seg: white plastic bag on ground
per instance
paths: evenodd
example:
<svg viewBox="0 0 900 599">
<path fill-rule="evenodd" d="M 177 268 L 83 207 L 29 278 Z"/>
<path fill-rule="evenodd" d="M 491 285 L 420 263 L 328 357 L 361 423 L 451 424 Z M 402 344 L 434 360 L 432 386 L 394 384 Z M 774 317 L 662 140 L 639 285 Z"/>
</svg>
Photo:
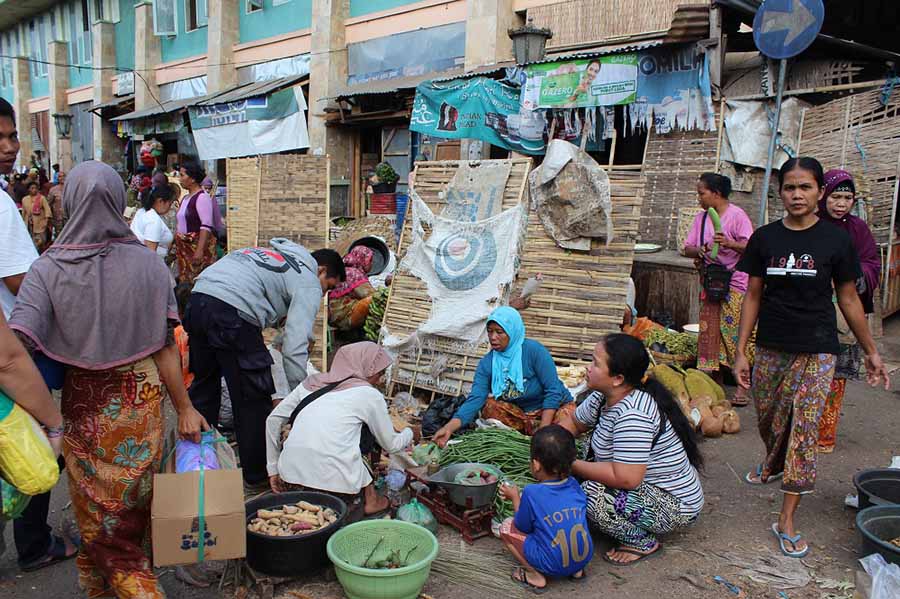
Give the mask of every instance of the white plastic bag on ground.
<svg viewBox="0 0 900 599">
<path fill-rule="evenodd" d="M 900 566 L 893 564 L 888 564 L 882 556 L 876 553 L 868 556 L 859 560 L 865 570 L 872 577 L 872 590 L 868 599 L 895 599 L 900 597 Z"/>
</svg>

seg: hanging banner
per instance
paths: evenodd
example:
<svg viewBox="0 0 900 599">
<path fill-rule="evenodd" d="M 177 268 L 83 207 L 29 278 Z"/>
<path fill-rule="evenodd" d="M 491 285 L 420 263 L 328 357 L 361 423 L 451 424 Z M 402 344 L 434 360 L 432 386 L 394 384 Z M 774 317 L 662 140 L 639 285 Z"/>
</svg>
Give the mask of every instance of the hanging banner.
<svg viewBox="0 0 900 599">
<path fill-rule="evenodd" d="M 417 86 L 410 124 L 410 130 L 431 136 L 453 139 L 479 139 L 506 149 L 523 153 L 538 154 L 543 152 L 545 144 L 543 135 L 546 123 L 543 115 L 529 110 L 520 109 L 520 93 L 518 88 L 484 77 L 473 78 L 442 82 L 425 81 Z"/>
<path fill-rule="evenodd" d="M 522 95 L 522 107 L 528 110 L 540 108 L 566 108 L 608 106 L 633 103 L 636 97 L 638 70 L 638 55 L 632 53 L 543 64 L 526 66 L 526 81 Z"/>
<path fill-rule="evenodd" d="M 716 128 L 708 64 L 703 54 L 697 52 L 694 44 L 680 46 L 669 46 L 644 52 L 640 55 L 637 101 L 628 108 L 632 128 L 641 126 L 649 129 L 651 116 L 657 133 L 664 134 L 674 130 L 684 130 L 697 129 L 711 131 Z"/>
<path fill-rule="evenodd" d="M 205 160 L 275 153 L 283 151 L 310 147 L 305 114 L 306 104 L 300 85 L 267 95 L 220 104 L 189 107 L 189 113 L 193 132 L 200 158 Z"/>
</svg>

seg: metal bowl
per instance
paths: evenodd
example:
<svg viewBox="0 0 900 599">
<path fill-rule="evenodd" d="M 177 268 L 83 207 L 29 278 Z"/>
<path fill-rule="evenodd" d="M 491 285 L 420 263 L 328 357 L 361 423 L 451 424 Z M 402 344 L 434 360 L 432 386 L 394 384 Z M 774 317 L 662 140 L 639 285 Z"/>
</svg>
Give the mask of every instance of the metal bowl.
<svg viewBox="0 0 900 599">
<path fill-rule="evenodd" d="M 499 472 L 497 468 L 490 464 L 474 463 L 458 463 L 446 467 L 429 477 L 428 482 L 446 490 L 452 502 L 461 507 L 472 509 L 491 504 L 496 494 L 502 473 L 498 476 L 498 480 L 493 483 L 482 485 L 465 485 L 454 482 L 457 475 L 469 468 L 477 467 L 492 471 Z"/>
</svg>

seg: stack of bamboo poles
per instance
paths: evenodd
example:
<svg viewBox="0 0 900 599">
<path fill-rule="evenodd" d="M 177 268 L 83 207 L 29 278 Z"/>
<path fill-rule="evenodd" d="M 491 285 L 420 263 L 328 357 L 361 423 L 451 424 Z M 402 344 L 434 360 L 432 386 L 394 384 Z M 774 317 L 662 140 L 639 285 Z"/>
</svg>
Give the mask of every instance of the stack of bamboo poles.
<svg viewBox="0 0 900 599">
<path fill-rule="evenodd" d="M 610 173 L 615 239 L 607 248 L 602 241 L 595 241 L 590 252 L 564 251 L 548 236 L 536 214 L 529 210 L 529 221 L 513 294 L 529 276 L 543 274 L 543 284 L 523 314 L 528 336 L 543 343 L 560 363 L 569 364 L 590 361 L 594 345 L 604 333 L 618 331 L 622 320 L 645 184 L 638 169 L 613 168 Z M 467 346 L 451 339 L 437 338 L 429 349 L 413 348 L 400 353 L 391 379 L 395 386 L 424 389 L 456 395 L 468 392 L 479 360 L 490 350 L 487 344 Z M 414 332 L 430 315 L 431 303 L 425 283 L 400 268 L 395 276 L 383 324 L 391 334 L 403 337 Z M 458 166 L 458 161 L 418 163 L 416 173 L 416 191 L 433 212 L 439 212 L 445 200 L 444 193 Z M 503 208 L 508 209 L 526 200 L 527 175 L 531 167 L 531 159 L 514 159 L 503 197 Z M 407 218 L 401 243 L 401 254 L 411 239 L 411 218 Z M 436 380 L 431 369 L 440 362 L 442 372 Z"/>
</svg>

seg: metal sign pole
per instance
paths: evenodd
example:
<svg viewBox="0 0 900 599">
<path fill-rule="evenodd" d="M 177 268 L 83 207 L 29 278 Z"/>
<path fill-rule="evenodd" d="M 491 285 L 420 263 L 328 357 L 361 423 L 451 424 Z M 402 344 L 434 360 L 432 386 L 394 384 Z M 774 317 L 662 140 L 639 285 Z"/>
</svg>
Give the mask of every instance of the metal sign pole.
<svg viewBox="0 0 900 599">
<path fill-rule="evenodd" d="M 766 225 L 766 212 L 768 193 L 773 165 L 778 133 L 787 66 L 787 59 L 780 59 L 779 74 L 777 86 L 776 102 L 774 122 L 769 145 L 764 179 L 760 201 L 760 208 L 758 222 L 759 226 Z"/>
</svg>

